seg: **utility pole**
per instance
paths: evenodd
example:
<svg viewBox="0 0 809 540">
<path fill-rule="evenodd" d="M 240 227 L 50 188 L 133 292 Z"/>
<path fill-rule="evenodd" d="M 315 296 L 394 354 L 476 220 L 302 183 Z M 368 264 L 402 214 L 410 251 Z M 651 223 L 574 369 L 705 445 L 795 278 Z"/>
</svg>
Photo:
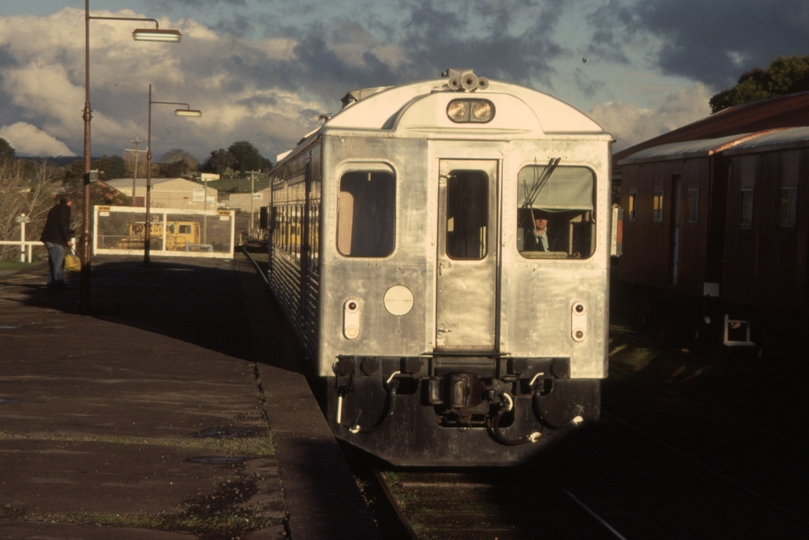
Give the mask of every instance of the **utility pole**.
<svg viewBox="0 0 809 540">
<path fill-rule="evenodd" d="M 254 197 L 255 193 L 254 184 L 254 174 L 261 171 L 256 171 L 250 170 L 251 178 L 251 202 L 250 206 L 251 214 L 251 219 L 250 234 L 252 235 L 255 228 L 254 225 Z"/>
<path fill-rule="evenodd" d="M 138 166 L 138 158 L 140 152 L 145 152 L 145 150 L 138 150 L 138 145 L 143 141 L 137 137 L 131 141 L 135 146 L 135 149 L 125 149 L 126 151 L 135 152 L 135 159 L 133 175 L 132 203 L 132 207 L 136 205 L 136 185 Z"/>
</svg>

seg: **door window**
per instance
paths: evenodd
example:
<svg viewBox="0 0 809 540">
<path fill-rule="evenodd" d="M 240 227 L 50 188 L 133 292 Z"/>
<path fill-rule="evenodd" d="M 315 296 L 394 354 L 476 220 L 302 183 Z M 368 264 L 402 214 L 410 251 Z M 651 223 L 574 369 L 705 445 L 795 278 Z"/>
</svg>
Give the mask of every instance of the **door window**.
<svg viewBox="0 0 809 540">
<path fill-rule="evenodd" d="M 447 254 L 451 259 L 466 260 L 480 260 L 485 258 L 487 254 L 488 190 L 488 177 L 485 172 L 477 170 L 470 171 L 452 171 L 447 180 L 447 212 L 446 245 Z"/>
</svg>

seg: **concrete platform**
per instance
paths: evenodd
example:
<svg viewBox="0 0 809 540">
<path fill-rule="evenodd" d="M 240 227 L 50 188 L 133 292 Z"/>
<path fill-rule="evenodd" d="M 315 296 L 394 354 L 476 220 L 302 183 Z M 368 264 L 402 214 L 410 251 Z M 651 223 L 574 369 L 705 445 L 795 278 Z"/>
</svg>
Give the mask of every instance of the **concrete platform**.
<svg viewBox="0 0 809 540">
<path fill-rule="evenodd" d="M 295 347 L 287 343 L 264 284 L 241 254 L 235 261 L 201 259 L 177 261 L 153 258 L 151 268 L 144 268 L 140 259 L 101 256 L 93 261 L 91 316 L 77 315 L 78 275 L 69 275 L 67 292 L 47 291 L 44 266 L 0 276 L 0 538 L 258 538 L 378 538 L 377 529 L 303 376 L 296 369 Z"/>
</svg>

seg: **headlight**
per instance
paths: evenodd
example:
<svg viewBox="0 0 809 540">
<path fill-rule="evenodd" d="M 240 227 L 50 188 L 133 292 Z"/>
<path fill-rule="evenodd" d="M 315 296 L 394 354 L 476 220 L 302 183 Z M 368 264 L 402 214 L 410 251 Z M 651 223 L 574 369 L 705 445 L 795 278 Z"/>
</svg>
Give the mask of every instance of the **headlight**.
<svg viewBox="0 0 809 540">
<path fill-rule="evenodd" d="M 489 100 L 477 99 L 457 99 L 450 101 L 447 107 L 447 115 L 450 120 L 457 123 L 485 123 L 491 121 L 495 114 L 495 108 L 493 103 Z"/>
<path fill-rule="evenodd" d="M 493 118 L 494 108 L 492 102 L 479 100 L 472 102 L 471 113 L 472 117 L 472 121 L 479 122 L 488 122 Z"/>
<path fill-rule="evenodd" d="M 449 103 L 447 110 L 448 117 L 455 122 L 467 122 L 469 118 L 469 103 L 464 100 L 454 100 Z"/>
</svg>

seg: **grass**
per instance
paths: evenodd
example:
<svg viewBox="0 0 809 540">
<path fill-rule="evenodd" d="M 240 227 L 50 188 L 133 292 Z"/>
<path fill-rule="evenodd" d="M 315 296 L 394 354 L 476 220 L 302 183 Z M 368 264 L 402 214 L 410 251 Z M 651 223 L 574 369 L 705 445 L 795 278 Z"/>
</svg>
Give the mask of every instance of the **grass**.
<svg viewBox="0 0 809 540">
<path fill-rule="evenodd" d="M 282 524 L 284 520 L 256 516 L 256 509 L 250 505 L 250 500 L 258 491 L 257 484 L 262 478 L 260 474 L 242 474 L 236 473 L 218 486 L 213 493 L 197 497 L 184 503 L 178 510 L 145 515 L 135 514 L 33 514 L 7 505 L 0 509 L 0 521 L 10 519 L 35 520 L 60 523 L 70 523 L 103 527 L 118 527 L 155 530 L 189 532 L 204 540 L 230 540 L 239 538 L 249 532 L 275 525 Z M 133 445 L 160 445 L 181 448 L 195 448 L 228 456 L 245 456 L 258 457 L 275 455 L 275 450 L 271 437 L 265 436 L 224 439 L 183 439 L 63 435 L 50 433 L 35 433 L 23 435 L 15 435 L 0 431 L 0 440 L 40 440 L 72 442 L 90 442 Z"/>
<path fill-rule="evenodd" d="M 0 262 L 0 271 L 9 270 L 13 271 L 17 271 L 29 269 L 39 266 L 39 263 L 29 263 L 11 260 L 4 260 Z"/>
<path fill-rule="evenodd" d="M 23 435 L 16 435 L 0 431 L 0 440 L 32 440 L 70 442 L 90 442 L 120 444 L 170 446 L 178 448 L 191 448 L 202 449 L 222 454 L 226 456 L 245 456 L 262 457 L 275 455 L 275 449 L 270 437 L 266 436 L 250 437 L 227 439 L 210 439 L 206 438 L 192 439 L 149 438 L 129 437 L 89 436 L 65 435 L 50 433 L 30 433 Z"/>
</svg>

